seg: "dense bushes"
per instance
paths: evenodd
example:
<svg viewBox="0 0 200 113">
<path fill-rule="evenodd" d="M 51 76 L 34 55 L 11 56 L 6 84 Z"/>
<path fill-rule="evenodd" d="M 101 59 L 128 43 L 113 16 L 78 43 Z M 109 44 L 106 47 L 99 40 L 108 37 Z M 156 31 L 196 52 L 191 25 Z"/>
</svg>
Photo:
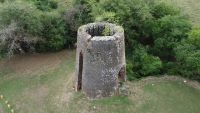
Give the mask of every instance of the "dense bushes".
<svg viewBox="0 0 200 113">
<path fill-rule="evenodd" d="M 37 44 L 37 48 L 35 48 L 39 51 L 55 51 L 63 49 L 66 42 L 67 37 L 65 37 L 66 35 L 65 26 L 66 28 L 64 20 L 59 16 L 61 15 L 56 15 L 52 13 L 48 14 L 49 13 L 41 15 L 42 21 L 41 19 L 41 23 L 43 27 L 41 31 L 41 38 L 45 40 L 46 41 L 41 41 Z"/>
<path fill-rule="evenodd" d="M 181 42 L 175 49 L 176 53 L 177 63 L 177 67 L 179 67 L 178 73 L 184 76 L 200 80 L 200 29 L 194 29 L 189 33 L 189 37 Z"/>
<path fill-rule="evenodd" d="M 0 25 L 2 26 L 6 26 L 10 24 L 11 24 L 12 21 L 16 22 L 21 30 L 23 29 L 26 32 L 30 34 L 38 34 L 42 26 L 41 25 L 39 19 L 40 19 L 38 15 L 35 11 L 36 10 L 31 4 L 25 3 L 22 4 L 22 3 L 15 2 L 11 3 L 9 2 L 5 2 L 7 3 L 0 4 L 0 16 L 1 14 Z"/>
<path fill-rule="evenodd" d="M 127 61 L 127 69 L 128 79 L 131 80 L 137 79 L 143 77 L 151 75 L 155 74 L 154 75 L 161 73 L 160 72 L 161 67 L 162 69 L 162 63 L 159 57 L 154 56 L 150 54 L 149 55 L 147 51 L 148 49 L 149 48 L 140 46 L 138 47 L 134 50 L 134 55 L 131 55 L 131 59 L 130 57 Z"/>
<path fill-rule="evenodd" d="M 50 0 L 36 0 L 35 3 L 36 7 L 41 10 L 44 11 L 48 11 L 52 9 L 57 9 L 58 7 L 58 3 L 56 1 Z"/>
<path fill-rule="evenodd" d="M 179 42 L 184 39 L 187 38 L 187 33 L 190 29 L 190 25 L 187 20 L 179 16 L 170 16 L 168 15 L 156 20 L 155 21 L 153 27 L 154 25 L 152 32 L 150 33 L 153 38 L 153 46 L 152 50 L 151 50 L 154 55 L 158 56 L 164 61 L 174 61 L 175 59 L 175 55 L 173 49 L 178 43 Z"/>
<path fill-rule="evenodd" d="M 14 52 L 19 52 L 19 50 L 24 52 L 28 48 L 36 48 L 37 52 L 56 51 L 63 49 L 65 47 L 67 47 L 72 46 L 74 42 L 74 38 L 72 38 L 68 34 L 70 29 L 68 25 L 65 21 L 64 19 L 63 12 L 59 10 L 57 10 L 57 2 L 50 0 L 40 0 L 34 1 L 35 0 L 27 2 L 25 1 L 13 1 L 11 2 L 7 1 L 3 3 L 0 3 L 0 31 L 1 31 L 12 23 L 16 23 L 17 27 L 17 31 L 16 32 L 21 36 L 15 36 L 12 40 L 16 37 L 19 39 L 15 40 L 16 48 L 13 48 Z M 32 46 L 33 47 L 28 47 L 28 46 Z"/>
<path fill-rule="evenodd" d="M 172 6 L 168 5 L 165 3 L 160 3 L 156 4 L 150 4 L 153 6 L 149 8 L 151 8 L 151 13 L 153 16 L 153 17 L 157 18 L 161 18 L 167 15 L 174 16 L 174 15 L 178 15 L 180 13 L 179 10 Z"/>
<path fill-rule="evenodd" d="M 144 0 L 86 0 L 82 0 L 82 3 L 79 4 L 91 7 L 89 13 L 83 13 L 90 17 L 94 21 L 106 21 L 122 25 L 125 30 L 126 39 L 127 63 L 127 67 L 128 77 L 130 80 L 139 78 L 145 76 L 162 74 L 166 73 L 175 65 L 176 59 L 174 48 L 179 44 L 182 40 L 187 38 L 187 32 L 190 32 L 191 26 L 187 19 L 180 15 L 180 11 L 171 6 L 152 0 L 147 2 Z"/>
<path fill-rule="evenodd" d="M 4 4 L 0 4 L 0 29 L 0 43 L 1 45 L 0 50 L 9 55 L 9 56 L 13 54 L 15 52 L 24 52 L 29 51 L 28 49 L 32 48 L 33 44 L 35 41 L 33 40 L 36 40 L 35 36 L 40 33 L 41 25 L 39 22 L 40 19 L 34 11 L 36 9 L 31 5 L 26 3 L 12 2 L 14 3 L 7 2 L 2 3 Z"/>
</svg>

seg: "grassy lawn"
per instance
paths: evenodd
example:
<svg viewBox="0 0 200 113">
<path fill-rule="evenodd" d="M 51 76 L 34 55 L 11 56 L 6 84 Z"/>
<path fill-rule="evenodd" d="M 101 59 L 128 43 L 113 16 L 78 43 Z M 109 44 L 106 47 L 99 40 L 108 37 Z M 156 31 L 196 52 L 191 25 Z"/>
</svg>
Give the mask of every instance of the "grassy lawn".
<svg viewBox="0 0 200 113">
<path fill-rule="evenodd" d="M 176 82 L 168 81 L 162 81 L 162 82 L 151 84 L 145 85 L 144 90 L 145 95 L 149 96 L 148 97 L 148 101 L 141 106 L 138 111 L 139 111 L 142 113 L 185 113 L 198 113 L 200 109 L 200 102 L 199 104 L 200 94 L 199 96 L 200 91 L 194 89 L 188 86 L 187 86 L 182 82 L 174 81 Z"/>
<path fill-rule="evenodd" d="M 200 27 L 200 1 L 198 0 L 162 0 L 160 1 L 164 1 L 172 4 L 179 7 L 183 13 L 185 15 L 189 17 L 192 22 L 192 23 L 194 26 L 195 27 Z"/>
<path fill-rule="evenodd" d="M 64 50 L 64 51 L 56 53 L 39 54 L 31 55 L 17 56 L 9 61 L 1 61 L 0 66 L 0 93 L 4 95 L 4 99 L 0 101 L 0 113 L 9 113 L 10 111 L 5 103 L 6 99 L 16 113 L 199 113 L 200 107 L 200 88 L 195 88 L 183 82 L 183 80 L 167 80 L 163 79 L 155 78 L 148 80 L 144 80 L 132 82 L 127 82 L 126 86 L 129 86 L 130 95 L 127 97 L 122 96 L 118 97 L 107 98 L 99 100 L 89 100 L 80 92 L 76 93 L 73 89 L 73 78 L 75 59 L 75 51 Z M 197 86 L 200 86 L 197 82 Z"/>
<path fill-rule="evenodd" d="M 17 57 L 8 62 L 1 68 L 0 75 L 0 91 L 5 97 L 4 101 L 8 100 L 11 105 L 15 110 L 16 112 L 25 113 L 55 113 L 56 111 L 60 113 L 65 112 L 58 108 L 66 106 L 63 104 L 67 104 L 68 99 L 67 99 L 71 92 L 72 88 L 71 79 L 74 69 L 74 64 L 75 58 L 74 60 L 75 52 L 73 51 L 64 51 L 56 54 L 51 54 L 33 55 L 26 55 L 21 57 Z M 3 110 L 6 111 L 4 102 L 1 99 L 1 105 L 3 106 Z"/>
</svg>

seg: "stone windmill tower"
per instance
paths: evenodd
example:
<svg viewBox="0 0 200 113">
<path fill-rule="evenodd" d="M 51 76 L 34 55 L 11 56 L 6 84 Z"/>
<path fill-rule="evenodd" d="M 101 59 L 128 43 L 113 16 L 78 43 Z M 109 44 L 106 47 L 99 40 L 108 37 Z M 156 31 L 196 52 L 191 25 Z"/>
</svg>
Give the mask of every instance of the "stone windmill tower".
<svg viewBox="0 0 200 113">
<path fill-rule="evenodd" d="M 124 35 L 124 31 L 122 27 L 114 24 L 106 23 L 92 23 L 85 25 L 81 26 L 78 30 L 77 43 L 76 64 L 75 81 L 75 87 L 76 91 L 80 91 L 81 90 L 90 98 L 97 98 L 106 97 L 114 95 L 117 95 L 119 92 L 119 82 L 122 82 L 126 80 L 125 67 L 125 50 Z"/>
</svg>

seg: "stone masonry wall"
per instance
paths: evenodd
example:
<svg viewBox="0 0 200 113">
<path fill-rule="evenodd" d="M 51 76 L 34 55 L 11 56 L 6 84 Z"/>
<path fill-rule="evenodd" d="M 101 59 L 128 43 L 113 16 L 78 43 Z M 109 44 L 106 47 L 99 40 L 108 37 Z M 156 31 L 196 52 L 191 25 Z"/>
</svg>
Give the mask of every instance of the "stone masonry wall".
<svg viewBox="0 0 200 113">
<path fill-rule="evenodd" d="M 75 87 L 76 91 L 82 90 L 89 98 L 98 98 L 111 96 L 116 95 L 118 95 L 119 83 L 119 82 L 124 81 L 126 80 L 125 65 L 125 52 L 124 35 L 124 31 L 122 27 L 120 26 L 116 26 L 115 24 L 105 23 L 91 23 L 86 25 L 82 26 L 78 29 L 77 44 L 76 62 L 75 83 Z M 102 33 L 107 29 L 106 36 Z M 105 28 L 110 28 L 108 29 Z"/>
</svg>

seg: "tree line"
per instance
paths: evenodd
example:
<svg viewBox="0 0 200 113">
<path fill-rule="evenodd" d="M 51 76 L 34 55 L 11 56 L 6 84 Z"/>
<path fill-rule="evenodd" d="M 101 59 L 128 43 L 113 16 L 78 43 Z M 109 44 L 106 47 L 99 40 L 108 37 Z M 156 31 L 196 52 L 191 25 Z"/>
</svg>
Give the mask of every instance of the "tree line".
<svg viewBox="0 0 200 113">
<path fill-rule="evenodd" d="M 53 0 L 7 0 L 9 1 L 0 0 L 0 55 L 1 56 L 11 55 L 17 53 L 24 53 L 33 51 L 40 52 L 52 52 L 61 50 L 65 48 L 73 48 L 76 41 L 76 35 L 78 27 L 81 25 L 96 21 L 104 21 L 114 23 L 123 26 L 125 30 L 126 42 L 127 73 L 129 80 L 133 80 L 148 76 L 157 76 L 166 74 L 171 75 L 178 75 L 194 79 L 200 80 L 200 29 L 196 28 L 193 28 L 187 16 L 183 15 L 178 8 L 156 0 L 76 0 L 66 0 L 68 5 L 59 4 L 59 1 Z"/>
</svg>

